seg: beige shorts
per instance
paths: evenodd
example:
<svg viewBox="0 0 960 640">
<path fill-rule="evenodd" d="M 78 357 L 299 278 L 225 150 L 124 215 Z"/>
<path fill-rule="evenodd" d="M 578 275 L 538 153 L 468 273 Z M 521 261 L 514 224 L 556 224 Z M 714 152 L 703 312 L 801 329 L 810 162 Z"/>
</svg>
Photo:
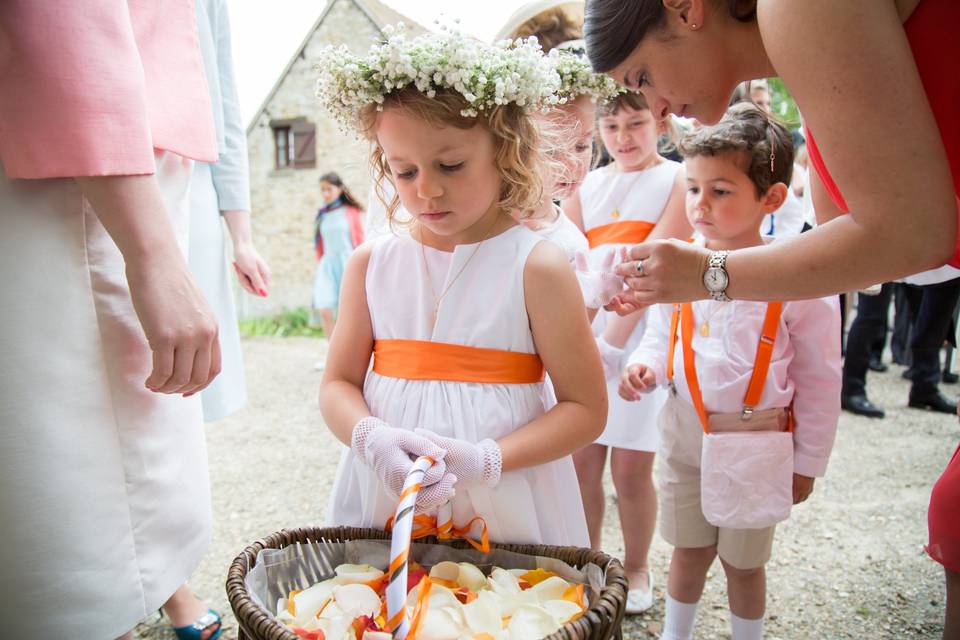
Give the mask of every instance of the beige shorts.
<svg viewBox="0 0 960 640">
<path fill-rule="evenodd" d="M 657 467 L 657 479 L 659 498 L 659 528 L 662 538 L 676 548 L 699 548 L 716 546 L 718 554 L 722 560 L 738 569 L 752 569 L 764 566 L 770 558 L 775 527 L 759 529 L 732 529 L 715 527 L 706 520 L 702 512 L 700 464 L 703 435 L 702 427 L 694 407 L 671 391 L 658 419 L 660 434 L 659 460 Z"/>
</svg>

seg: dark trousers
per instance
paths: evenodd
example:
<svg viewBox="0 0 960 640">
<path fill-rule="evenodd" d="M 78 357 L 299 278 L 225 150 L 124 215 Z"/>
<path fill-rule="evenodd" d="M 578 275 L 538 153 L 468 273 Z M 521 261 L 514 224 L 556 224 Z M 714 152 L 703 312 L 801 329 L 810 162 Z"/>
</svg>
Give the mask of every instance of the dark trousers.
<svg viewBox="0 0 960 640">
<path fill-rule="evenodd" d="M 953 323 L 953 316 L 960 294 L 960 277 L 941 283 L 923 286 L 905 285 L 905 295 L 910 311 L 912 323 L 910 338 L 910 351 L 911 357 L 910 378 L 912 382 L 911 395 L 920 395 L 937 390 L 941 375 L 940 352 L 945 340 L 950 339 L 949 333 Z"/>
<path fill-rule="evenodd" d="M 882 286 L 880 294 L 874 296 L 858 294 L 857 312 L 851 324 L 847 337 L 843 373 L 842 393 L 846 396 L 865 395 L 866 376 L 871 353 L 876 342 L 883 339 L 887 328 L 887 316 L 893 288 L 891 283 L 887 283 Z"/>
<path fill-rule="evenodd" d="M 907 301 L 906 289 L 908 285 L 896 282 L 893 286 L 894 304 L 894 326 L 891 338 L 891 350 L 893 361 L 898 364 L 910 366 L 910 355 L 909 351 L 911 323 L 910 310 Z"/>
</svg>

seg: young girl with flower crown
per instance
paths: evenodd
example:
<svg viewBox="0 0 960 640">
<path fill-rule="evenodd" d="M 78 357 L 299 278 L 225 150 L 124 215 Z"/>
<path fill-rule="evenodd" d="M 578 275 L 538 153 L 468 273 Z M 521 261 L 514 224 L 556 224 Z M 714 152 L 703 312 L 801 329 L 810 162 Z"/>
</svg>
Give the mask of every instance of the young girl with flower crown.
<svg viewBox="0 0 960 640">
<path fill-rule="evenodd" d="M 576 454 L 575 459 L 593 545 L 600 547 L 605 500 L 602 478 L 609 450 L 625 545 L 624 563 L 630 583 L 627 606 L 627 613 L 640 613 L 653 604 L 652 582 L 647 559 L 656 521 L 656 495 L 652 478 L 653 459 L 657 448 L 656 415 L 663 398 L 662 393 L 643 406 L 633 405 L 615 396 L 624 344 L 632 350 L 642 337 L 644 325 L 641 312 L 622 319 L 610 312 L 601 312 L 595 324 L 600 335 L 598 341 L 612 393 L 605 431 L 597 441 Z M 579 194 L 565 203 L 567 211 L 585 230 L 590 246 L 589 262 L 592 268 L 597 268 L 620 248 L 647 238 L 663 215 L 671 209 L 682 209 L 683 189 L 679 181 L 680 165 L 658 155 L 657 144 L 661 129 L 639 93 L 622 93 L 599 108 L 600 137 L 614 162 L 590 173 L 579 188 Z"/>
<path fill-rule="evenodd" d="M 570 454 L 599 435 L 607 407 L 600 361 L 583 309 L 582 295 L 563 252 L 516 222 L 510 213 L 534 208 L 541 200 L 543 155 L 534 111 L 553 102 L 560 78 L 533 42 L 508 48 L 485 45 L 454 35 L 427 35 L 410 41 L 392 32 L 385 43 L 359 58 L 342 49 L 327 50 L 320 65 L 319 97 L 341 120 L 355 124 L 372 143 L 372 160 L 377 179 L 387 179 L 397 191 L 387 208 L 392 213 L 400 202 L 413 218 L 405 228 L 359 247 L 348 262 L 341 296 L 341 319 L 333 335 L 320 394 L 321 411 L 330 429 L 345 445 L 330 503 L 328 521 L 340 525 L 382 527 L 392 513 L 413 456 L 428 455 L 438 459 L 417 499 L 418 510 L 427 512 L 452 499 L 454 524 L 461 527 L 480 515 L 493 541 L 586 546 L 588 537 Z M 544 371 L 550 375 L 559 402 L 546 412 L 541 399 Z"/>
</svg>

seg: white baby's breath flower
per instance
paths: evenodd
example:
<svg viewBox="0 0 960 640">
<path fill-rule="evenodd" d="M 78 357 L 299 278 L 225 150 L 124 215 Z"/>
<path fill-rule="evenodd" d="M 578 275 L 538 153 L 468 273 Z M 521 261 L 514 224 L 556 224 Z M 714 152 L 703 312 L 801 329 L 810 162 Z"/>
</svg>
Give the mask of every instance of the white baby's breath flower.
<svg viewBox="0 0 960 640">
<path fill-rule="evenodd" d="M 352 55 L 345 46 L 324 48 L 320 53 L 316 94 L 322 105 L 345 127 L 355 127 L 357 115 L 362 108 L 373 103 L 380 105 L 390 93 L 412 85 L 429 97 L 434 97 L 439 89 L 457 91 L 467 104 L 461 115 L 475 118 L 482 110 L 512 103 L 530 109 L 546 109 L 565 100 L 559 93 L 562 89 L 562 80 L 556 62 L 544 56 L 535 38 L 487 45 L 451 30 L 438 34 L 430 34 L 407 40 L 402 25 L 384 27 L 385 42 L 371 47 L 365 56 Z"/>
<path fill-rule="evenodd" d="M 605 74 L 594 73 L 589 64 L 585 59 L 572 52 L 560 49 L 552 49 L 548 57 L 561 79 L 561 85 L 557 95 L 561 103 L 573 100 L 582 95 L 588 95 L 593 102 L 605 102 L 613 99 L 626 91 L 612 78 Z"/>
</svg>

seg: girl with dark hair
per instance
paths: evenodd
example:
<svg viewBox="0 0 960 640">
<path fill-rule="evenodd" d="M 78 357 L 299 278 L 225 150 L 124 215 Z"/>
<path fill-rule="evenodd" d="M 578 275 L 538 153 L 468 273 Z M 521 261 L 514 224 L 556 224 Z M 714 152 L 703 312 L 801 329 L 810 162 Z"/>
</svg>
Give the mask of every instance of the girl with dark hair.
<svg viewBox="0 0 960 640">
<path fill-rule="evenodd" d="M 710 123 L 718 121 L 736 84 L 749 78 L 780 76 L 801 108 L 808 128 L 811 190 L 819 221 L 836 218 L 788 242 L 734 251 L 727 257 L 697 246 L 674 242 L 649 242 L 631 248 L 631 260 L 619 266 L 638 302 L 682 302 L 710 297 L 761 300 L 810 298 L 863 287 L 949 264 L 960 267 L 957 238 L 958 192 L 960 181 L 960 75 L 956 72 L 960 43 L 954 33 L 960 20 L 960 4 L 952 0 L 739 1 L 733 0 L 589 0 L 586 13 L 585 41 L 593 67 L 644 93 L 659 118 L 674 112 Z M 930 506 L 930 552 L 946 569 L 948 598 L 945 637 L 960 636 L 960 517 L 945 496 L 960 494 L 960 456 L 954 456 Z M 877 96 L 878 82 L 885 87 L 881 98 Z"/>
<path fill-rule="evenodd" d="M 331 172 L 323 175 L 319 180 L 321 196 L 325 204 L 317 211 L 315 222 L 315 248 L 318 261 L 313 292 L 313 308 L 318 311 L 325 336 L 329 339 L 334 329 L 342 278 L 347 261 L 353 250 L 363 242 L 362 208 L 347 188 L 338 174 Z"/>
</svg>

